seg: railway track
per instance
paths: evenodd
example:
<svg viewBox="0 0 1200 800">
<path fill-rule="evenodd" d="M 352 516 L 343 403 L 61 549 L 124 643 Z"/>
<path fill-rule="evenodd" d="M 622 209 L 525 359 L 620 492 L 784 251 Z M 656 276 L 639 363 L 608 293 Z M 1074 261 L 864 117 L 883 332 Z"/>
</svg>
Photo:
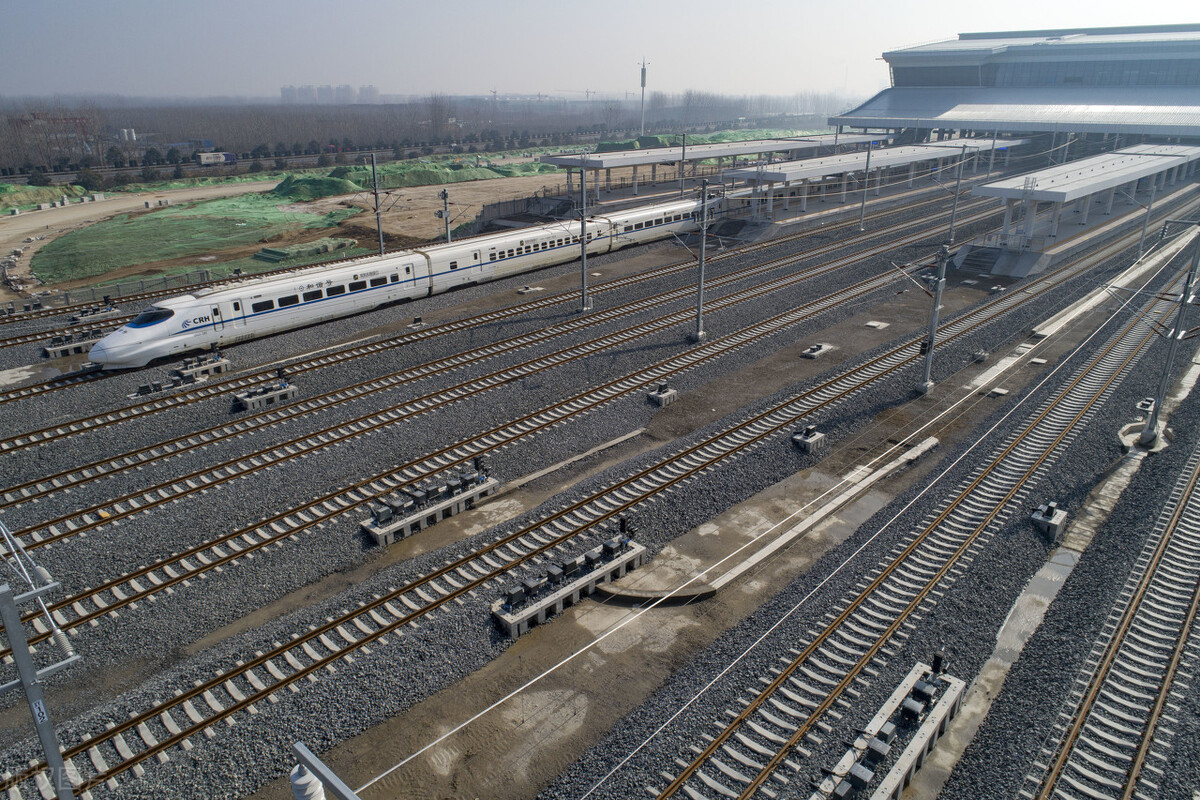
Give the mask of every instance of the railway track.
<svg viewBox="0 0 1200 800">
<path fill-rule="evenodd" d="M 766 686 L 726 714 L 732 721 L 717 724 L 721 731 L 694 745 L 695 757 L 675 762 L 681 767 L 675 774 L 664 773 L 666 786 L 646 786 L 658 799 L 715 797 L 748 798 L 774 795 L 770 790 L 790 785 L 802 769 L 806 741 L 818 745 L 842 716 L 838 709 L 849 707 L 856 682 L 867 684 L 915 627 L 914 621 L 928 612 L 996 532 L 1020 508 L 1034 486 L 1047 473 L 1155 337 L 1151 324 L 1142 316 L 1128 323 L 1016 432 L 1008 437 L 939 508 L 863 578 L 855 591 L 833 605 L 823 631 L 809 631 L 762 683 Z M 1167 314 L 1168 303 L 1156 301 L 1150 314 Z"/>
<path fill-rule="evenodd" d="M 791 430 L 799 421 L 883 381 L 920 361 L 919 337 L 915 337 L 845 373 L 803 391 L 796 396 L 663 459 L 525 527 L 503 534 L 485 545 L 323 624 L 300 633 L 295 639 L 255 655 L 208 680 L 187 686 L 176 696 L 67 747 L 64 754 L 77 774 L 80 790 L 95 787 L 190 739 L 230 716 L 270 701 L 272 695 L 364 648 L 383 643 L 439 608 L 461 601 L 511 572 L 550 554 L 555 555 L 615 517 L 755 447 L 768 438 Z M 298 535 L 420 476 L 419 472 L 402 468 L 382 472 L 230 536 L 221 562 L 197 557 L 192 569 L 161 581 L 144 577 L 153 586 L 142 598 L 168 589 L 209 570 L 232 563 L 269 543 Z M 735 344 L 729 336 L 697 347 L 674 360 L 610 383 L 510 423 L 504 431 L 490 432 L 430 455 L 429 460 L 441 470 L 508 443 L 538 427 L 546 427 L 658 380 L 662 369 L 685 370 L 716 356 L 716 348 Z M 943 348 L 1086 269 L 1079 263 L 1047 276 L 1026 291 L 1000 297 L 943 326 L 938 346 Z M 45 765 L 35 765 L 0 781 L 0 791 L 17 787 L 37 777 Z M 763 323 L 736 336 L 745 340 L 770 334 Z M 116 600 L 94 618 L 134 602 L 131 597 Z"/>
<path fill-rule="evenodd" d="M 1200 663 L 1200 642 L 1192 635 L 1200 604 L 1200 449 L 1196 448 L 1171 493 L 1106 622 L 1026 780 L 1019 796 L 1029 798 L 1112 798 L 1155 797 L 1161 777 L 1174 761 L 1169 750 L 1172 734 L 1161 725 L 1166 717 L 1174 727 L 1170 707 L 1181 708 L 1186 704 L 1179 678 L 1186 685 Z"/>
<path fill-rule="evenodd" d="M 225 277 L 170 289 L 132 294 L 116 298 L 114 302 L 124 304 L 141 303 L 192 292 L 196 290 L 232 283 L 246 277 L 260 278 L 283 274 L 317 266 L 332 268 L 354 259 L 341 259 L 303 267 L 289 267 L 255 273 L 241 278 Z M 32 321 L 85 311 L 97 307 L 97 302 L 83 303 L 0 316 L 0 327 L 7 324 Z M 12 346 L 45 340 L 53 336 L 65 335 L 78 332 L 83 326 L 75 325 L 68 327 L 0 338 L 0 349 Z M 906 209 L 939 204 L 945 201 L 944 192 L 936 187 L 907 193 L 911 195 L 933 195 L 930 199 L 906 205 Z M 897 213 L 898 208 L 875 210 L 866 216 L 868 220 L 874 220 Z M 833 231 L 857 227 L 857 221 L 846 220 L 829 226 L 826 230 Z M 118 326 L 133 318 L 137 314 L 130 314 L 104 321 L 104 325 Z M 770 244 L 777 244 L 799 238 L 801 233 L 773 240 Z M 887 201 L 894 202 L 904 196 L 883 198 Z M 979 177 L 963 183 L 980 182 Z"/>
<path fill-rule="evenodd" d="M 692 296 L 695 290 L 689 287 L 670 291 L 485 346 L 478 349 L 367 380 L 314 397 L 113 456 L 106 459 L 24 481 L 4 490 L 0 510 L 34 499 L 44 499 L 56 493 L 183 453 L 339 405 L 410 384 L 414 381 L 486 361 L 600 325 L 639 314 Z M 574 359 L 573 351 L 583 357 L 659 332 L 666 327 L 688 322 L 693 312 L 681 310 L 577 346 L 406 402 L 405 407 L 426 411 L 478 393 L 474 386 L 494 388 L 550 366 Z M 755 286 L 706 304 L 713 313 L 821 277 L 893 248 L 917 243 L 926 233 L 918 231 Z M 280 447 L 305 446 L 307 441 L 318 437 L 325 445 L 346 440 L 338 431 L 351 430 L 355 436 L 377 429 L 376 416 L 394 422 L 412 415 L 395 408 L 381 415 L 371 413 L 292 441 Z M 786 267 L 810 255 L 780 257 L 711 281 L 708 285 L 710 291 Z M 239 459 L 264 458 L 264 450 Z M 70 514 L 45 524 L 66 523 Z M 966 221 L 982 220 L 988 216 L 986 212 Z"/>
<path fill-rule="evenodd" d="M 6 452 L 67 437 L 81 432 L 137 419 L 220 395 L 256 386 L 275 377 L 275 368 L 257 370 L 222 380 L 211 380 L 185 391 L 114 410 L 72 420 L 0 439 L 0 452 Z M 463 331 L 575 301 L 578 293 L 565 292 L 506 308 L 397 335 L 370 343 L 349 346 L 290 364 L 286 368 L 291 376 L 377 354 L 383 351 Z M 900 222 L 846 241 L 824 244 L 789 259 L 793 261 L 817 257 L 842 250 L 857 243 L 900 235 L 909 240 L 907 231 L 919 225 L 928 225 L 930 219 L 919 222 Z M 694 262 L 688 260 L 647 272 L 613 280 L 591 289 L 593 295 L 620 290 L 694 269 Z M 21 387 L 0 393 L 0 404 L 33 398 L 96 378 L 73 380 L 57 378 L 43 384 Z M 795 239 L 789 237 L 756 244 L 709 260 L 717 261 L 769 249 Z M 986 212 L 966 220 L 964 224 L 988 217 L 995 212 Z M 966 207 L 966 211 L 988 204 L 982 202 Z M 943 212 L 934 218 L 939 219 L 949 212 Z"/>
<path fill-rule="evenodd" d="M 70 630 L 156 593 L 178 576 L 206 570 L 288 537 L 305 519 L 348 511 L 413 481 L 450 468 L 470 463 L 473 458 L 526 438 L 646 386 L 712 360 L 886 286 L 895 279 L 884 274 L 812 302 L 733 335 L 712 341 L 708 346 L 663 361 L 598 388 L 393 468 L 373 479 L 379 486 L 366 493 L 359 484 L 347 492 L 336 492 L 274 518 L 267 524 L 225 535 L 153 565 L 141 568 L 58 602 L 51 607 L 60 625 Z M 631 333 L 640 335 L 662 329 L 657 319 L 532 362 L 438 392 L 408 401 L 403 405 L 285 442 L 105 503 L 16 531 L 31 551 L 234 480 L 261 469 L 310 454 L 318 450 L 494 388 L 538 371 L 554 361 L 585 358 Z M 777 281 L 723 300 L 716 306 L 747 302 L 775 290 Z M 690 309 L 664 318 L 685 321 L 692 317 Z M 36 615 L 27 616 L 39 625 Z"/>
</svg>

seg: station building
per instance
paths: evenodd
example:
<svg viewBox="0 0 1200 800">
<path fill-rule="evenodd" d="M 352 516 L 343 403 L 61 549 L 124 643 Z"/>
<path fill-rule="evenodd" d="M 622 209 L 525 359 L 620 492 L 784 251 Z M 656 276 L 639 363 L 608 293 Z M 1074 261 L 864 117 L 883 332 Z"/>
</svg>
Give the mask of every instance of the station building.
<svg viewBox="0 0 1200 800">
<path fill-rule="evenodd" d="M 904 48 L 882 54 L 890 69 L 892 85 L 855 109 L 829 119 L 839 129 L 884 129 L 896 132 L 898 144 L 942 138 L 957 130 L 977 135 L 1048 134 L 1062 142 L 1070 137 L 1083 141 L 1119 135 L 1124 145 L 1145 141 L 1200 142 L 1200 24 L 1104 28 L 1084 28 L 959 34 L 957 39 Z"/>
</svg>

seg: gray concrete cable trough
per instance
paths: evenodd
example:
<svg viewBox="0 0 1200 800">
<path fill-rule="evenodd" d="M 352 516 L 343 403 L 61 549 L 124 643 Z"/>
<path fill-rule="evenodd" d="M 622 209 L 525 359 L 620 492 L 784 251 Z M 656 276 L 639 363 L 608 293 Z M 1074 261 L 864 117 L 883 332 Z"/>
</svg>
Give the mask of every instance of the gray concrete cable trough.
<svg viewBox="0 0 1200 800">
<path fill-rule="evenodd" d="M 779 536 L 769 540 L 759 549 L 738 562 L 718 577 L 707 583 L 696 582 L 683 589 L 677 586 L 655 589 L 621 587 L 611 584 L 601 587 L 596 591 L 610 599 L 638 605 L 659 601 L 658 605 L 682 605 L 709 599 L 734 580 L 791 544 L 858 497 L 880 480 L 907 467 L 939 445 L 937 437 L 928 437 L 888 463 L 872 471 L 866 467 L 860 467 L 845 476 L 842 482 L 847 485 L 844 490 Z"/>
</svg>

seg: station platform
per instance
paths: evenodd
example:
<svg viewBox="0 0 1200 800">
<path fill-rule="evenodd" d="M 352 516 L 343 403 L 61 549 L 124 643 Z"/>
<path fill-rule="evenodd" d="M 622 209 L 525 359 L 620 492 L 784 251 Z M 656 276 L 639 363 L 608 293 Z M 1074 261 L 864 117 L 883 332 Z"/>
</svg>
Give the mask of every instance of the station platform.
<svg viewBox="0 0 1200 800">
<path fill-rule="evenodd" d="M 632 168 L 633 194 L 638 194 L 639 168 L 650 167 L 649 184 L 658 183 L 658 165 L 678 165 L 684 171 L 689 164 L 693 175 L 699 162 L 714 160 L 719 170 L 725 168 L 727 158 L 731 168 L 736 168 L 740 157 L 757 157 L 771 163 L 777 155 L 784 160 L 859 149 L 873 143 L 887 142 L 891 134 L 829 134 L 825 135 L 689 145 L 596 153 L 559 153 L 540 156 L 538 161 L 562 167 L 567 170 L 568 195 L 575 191 L 573 181 L 577 169 L 581 181 L 586 181 L 588 171 L 592 171 L 594 196 L 599 201 L 601 186 L 601 171 L 604 175 L 604 191 L 611 191 L 611 173 L 613 169 Z"/>
<path fill-rule="evenodd" d="M 995 153 L 1003 153 L 1003 166 L 1007 166 L 1013 149 L 1029 143 L 1028 139 L 988 139 L 954 139 L 922 144 L 860 151 L 824 157 L 789 161 L 772 165 L 726 170 L 725 176 L 736 182 L 743 182 L 754 189 L 749 202 L 755 216 L 770 216 L 774 212 L 776 198 L 782 199 L 784 210 L 789 209 L 791 198 L 797 198 L 802 212 L 806 210 L 808 198 L 813 191 L 823 200 L 828 192 L 836 193 L 844 203 L 853 179 L 857 187 L 869 191 L 873 188 L 876 195 L 892 180 L 903 180 L 911 188 L 919 164 L 929 164 L 932 171 L 940 171 L 957 165 L 961 158 L 969 159 L 971 175 L 977 174 L 983 162 L 982 154 L 988 153 L 987 166 L 989 173 L 995 166 Z M 896 177 L 894 169 L 907 166 L 907 173 Z"/>
<path fill-rule="evenodd" d="M 1200 146 L 1144 144 L 1047 168 L 1034 173 L 996 181 L 972 188 L 972 195 L 999 198 L 1005 211 L 1001 230 L 964 245 L 954 259 L 957 267 L 1017 278 L 1039 273 L 1093 239 L 1115 221 L 1128 222 L 1130 217 L 1148 213 L 1165 193 L 1187 188 L 1194 180 L 1200 160 Z"/>
</svg>

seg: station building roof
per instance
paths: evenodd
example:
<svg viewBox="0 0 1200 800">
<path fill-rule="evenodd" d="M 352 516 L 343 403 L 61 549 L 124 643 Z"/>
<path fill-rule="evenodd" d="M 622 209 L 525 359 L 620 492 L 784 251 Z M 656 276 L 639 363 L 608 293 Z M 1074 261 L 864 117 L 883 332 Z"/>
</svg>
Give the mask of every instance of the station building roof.
<svg viewBox="0 0 1200 800">
<path fill-rule="evenodd" d="M 1200 43 L 1200 24 L 1158 25 L 1101 28 L 1075 28 L 1014 31 L 959 33 L 957 39 L 926 43 L 885 52 L 882 57 L 892 65 L 924 63 L 979 63 L 1001 57 L 1011 60 L 1023 59 L 1064 58 L 1088 59 L 1110 56 L 1144 56 L 1146 47 L 1155 47 L 1157 57 L 1169 57 L 1161 48 L 1191 51 Z"/>
<path fill-rule="evenodd" d="M 1179 145 L 1140 145 L 1055 166 L 1032 173 L 1004 179 L 972 188 L 972 194 L 1014 200 L 1066 203 L 1104 191 L 1200 159 L 1200 147 Z"/>
<path fill-rule="evenodd" d="M 1165 136 L 1200 137 L 1200 24 L 971 33 L 959 34 L 958 38 L 884 52 L 892 77 L 892 88 L 886 89 L 856 108 L 831 118 L 830 124 L 853 127 L 994 130 L 1013 132 L 1092 132 Z"/>
<path fill-rule="evenodd" d="M 857 108 L 829 119 L 830 124 L 863 127 L 994 130 L 1001 132 L 1091 132 L 1200 137 L 1200 91 L 1193 87 L 1075 87 L 1069 88 L 897 87 L 884 90 Z"/>
<path fill-rule="evenodd" d="M 726 176 L 759 183 L 772 183 L 810 179 L 860 171 L 866 168 L 867 151 L 780 163 L 768 166 L 740 168 L 726 171 Z M 870 163 L 871 168 L 891 167 L 956 156 L 966 147 L 968 153 L 986 152 L 992 150 L 992 138 L 980 139 L 955 139 L 925 144 L 885 148 L 872 151 Z M 1026 139 L 997 139 L 996 149 L 1027 143 Z"/>
<path fill-rule="evenodd" d="M 686 155 L 686 160 L 692 161 L 775 152 L 799 152 L 843 145 L 856 145 L 883 141 L 890 137 L 882 134 L 865 135 L 859 134 L 829 134 L 816 136 L 753 140 L 737 142 L 688 145 L 686 149 L 681 147 L 652 148 L 587 154 L 570 154 L 562 153 L 539 156 L 541 162 L 569 168 L 603 169 L 678 162 Z"/>
</svg>

